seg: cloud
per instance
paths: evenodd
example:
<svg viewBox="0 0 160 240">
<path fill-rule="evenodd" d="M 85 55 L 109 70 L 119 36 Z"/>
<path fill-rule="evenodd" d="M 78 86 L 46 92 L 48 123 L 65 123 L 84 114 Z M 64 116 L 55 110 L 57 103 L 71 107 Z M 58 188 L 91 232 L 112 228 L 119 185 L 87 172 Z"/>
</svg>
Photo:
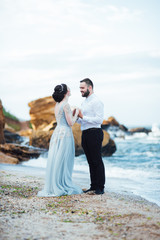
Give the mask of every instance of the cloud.
<svg viewBox="0 0 160 240">
<path fill-rule="evenodd" d="M 110 10 L 110 15 L 108 16 L 108 20 L 116 22 L 132 21 L 136 21 L 140 20 L 144 13 L 144 11 L 138 9 L 134 10 L 132 10 L 126 7 L 118 7 L 120 8 L 110 5 L 112 6 L 108 6 L 108 10 Z"/>
<path fill-rule="evenodd" d="M 0 19 L 1 23 L 0 28 L 1 37 L 0 42 L 0 91 L 6 102 L 12 105 L 13 113 L 17 107 L 17 113 L 19 113 L 22 105 L 27 104 L 30 100 L 50 94 L 54 85 L 64 82 L 70 86 L 73 92 L 72 100 L 78 104 L 82 99 L 77 93 L 79 90 L 79 80 L 89 76 L 95 83 L 96 91 L 102 98 L 106 98 L 106 90 L 111 99 L 116 92 L 116 98 L 111 102 L 110 110 L 114 104 L 114 111 L 119 111 L 116 109 L 117 99 L 121 99 L 122 95 L 131 85 L 136 92 L 137 86 L 143 87 L 148 86 L 152 83 L 152 93 L 159 88 L 158 82 L 160 77 L 159 64 L 159 32 L 157 31 L 158 25 L 159 15 L 155 16 L 155 8 L 157 5 L 152 3 L 153 10 L 147 2 L 143 3 L 127 1 L 71 0 L 14 0 L 16 1 L 9 0 L 5 1 L 0 1 Z M 134 104 L 134 92 L 131 93 L 129 104 Z M 24 99 L 23 100 L 19 103 L 19 97 Z M 145 104 L 145 100 L 143 95 L 142 100 Z"/>
</svg>

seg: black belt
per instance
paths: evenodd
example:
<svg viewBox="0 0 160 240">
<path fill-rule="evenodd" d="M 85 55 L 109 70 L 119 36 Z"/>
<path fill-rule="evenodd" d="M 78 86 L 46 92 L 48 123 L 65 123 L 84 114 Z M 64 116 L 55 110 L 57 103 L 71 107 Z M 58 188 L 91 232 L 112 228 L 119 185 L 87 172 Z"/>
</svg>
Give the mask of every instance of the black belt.
<svg viewBox="0 0 160 240">
<path fill-rule="evenodd" d="M 84 132 L 88 132 L 100 129 L 102 128 L 90 128 L 82 131 Z"/>
</svg>

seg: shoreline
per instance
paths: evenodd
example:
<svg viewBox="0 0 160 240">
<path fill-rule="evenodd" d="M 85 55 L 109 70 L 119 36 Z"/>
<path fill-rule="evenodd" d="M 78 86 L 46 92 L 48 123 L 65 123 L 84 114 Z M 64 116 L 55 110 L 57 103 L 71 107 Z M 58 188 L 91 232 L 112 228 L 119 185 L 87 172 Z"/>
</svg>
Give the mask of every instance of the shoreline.
<svg viewBox="0 0 160 240">
<path fill-rule="evenodd" d="M 9 171 L 12 173 L 17 172 L 17 173 L 22 175 L 23 176 L 27 174 L 26 172 L 30 171 L 29 172 L 29 174 L 35 177 L 41 178 L 42 181 L 44 181 L 45 175 L 45 168 L 29 166 L 24 165 L 20 164 L 16 165 L 6 164 L 0 164 L 0 171 Z M 147 198 L 135 193 L 131 191 L 126 190 L 126 189 L 119 191 L 112 186 L 108 185 L 105 189 L 105 192 L 124 196 L 123 195 L 132 197 L 136 199 L 141 199 L 145 201 L 149 202 L 158 206 L 159 208 L 160 206 L 160 202 L 157 203 L 157 201 L 152 199 L 147 199 Z M 82 188 L 86 188 L 88 189 L 90 185 L 89 177 L 89 173 L 84 172 L 80 170 L 74 170 L 73 173 L 73 182 L 78 185 Z"/>
<path fill-rule="evenodd" d="M 83 194 L 57 197 L 51 197 L 45 198 L 36 196 L 38 191 L 42 188 L 44 181 L 43 177 L 38 177 L 29 172 L 24 174 L 25 172 L 5 170 L 0 170 L 0 177 L 1 186 L 0 193 L 1 197 L 0 214 L 0 221 L 1 239 L 71 239 L 127 239 L 160 239 L 160 207 L 138 196 L 126 195 L 117 193 L 107 192 L 107 191 L 102 195 Z"/>
</svg>

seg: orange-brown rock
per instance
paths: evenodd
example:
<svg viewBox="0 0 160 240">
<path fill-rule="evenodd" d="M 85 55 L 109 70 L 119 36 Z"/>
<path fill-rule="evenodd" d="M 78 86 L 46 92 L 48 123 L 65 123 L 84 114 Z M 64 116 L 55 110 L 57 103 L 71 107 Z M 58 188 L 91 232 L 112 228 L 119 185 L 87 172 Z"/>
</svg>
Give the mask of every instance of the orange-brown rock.
<svg viewBox="0 0 160 240">
<path fill-rule="evenodd" d="M 0 101 L 0 144 L 4 144 L 5 142 L 4 133 L 5 119 L 3 112 L 3 108 L 1 100 Z"/>
<path fill-rule="evenodd" d="M 0 153 L 0 163 L 11 164 L 18 164 L 19 162 L 19 160 L 17 158 L 13 157 L 10 156 L 1 152 Z"/>
<path fill-rule="evenodd" d="M 82 133 L 80 128 L 80 124 L 76 123 L 75 123 L 72 128 L 74 139 L 75 143 L 76 155 L 79 155 L 83 153 L 83 150 L 81 144 L 81 139 Z M 102 147 L 106 146 L 109 142 L 110 137 L 108 133 L 105 131 L 103 131 L 104 135 L 103 141 L 102 143 Z"/>
<path fill-rule="evenodd" d="M 18 132 L 20 136 L 29 137 L 32 135 L 33 130 L 32 129 L 28 129 L 26 130 L 22 130 Z"/>
<path fill-rule="evenodd" d="M 84 153 L 81 145 L 81 139 L 82 133 L 80 128 L 80 124 L 76 123 L 75 123 L 72 128 L 75 142 L 76 156 L 81 154 Z M 102 145 L 102 154 L 105 156 L 110 156 L 114 153 L 116 149 L 114 149 L 110 147 L 109 146 L 111 142 L 110 141 L 110 136 L 107 132 L 103 130 L 104 135 Z M 109 152 L 107 152 L 107 151 L 108 148 L 108 151 L 111 151 Z M 114 144 L 115 146 L 115 143 Z"/>
<path fill-rule="evenodd" d="M 33 145 L 32 146 L 41 148 L 45 149 L 49 149 L 49 144 L 51 136 L 53 131 L 49 131 L 37 130 L 38 131 L 33 131 L 31 137 L 30 135 L 29 145 Z"/>
<path fill-rule="evenodd" d="M 12 157 L 16 158 L 20 161 L 24 161 L 28 160 L 32 158 L 37 158 L 41 155 L 40 154 L 44 153 L 44 150 L 36 148 L 34 148 L 26 146 L 22 146 L 18 144 L 9 144 L 5 143 L 7 144 L 0 144 L 0 152 L 4 153 Z"/>
<path fill-rule="evenodd" d="M 144 133 L 149 134 L 147 133 L 151 132 L 151 130 L 146 128 L 140 127 L 136 128 L 129 129 L 129 131 L 127 132 L 134 133 Z"/>
<path fill-rule="evenodd" d="M 112 116 L 110 117 L 106 120 L 103 121 L 102 125 L 106 125 L 115 126 L 119 126 L 119 124 L 117 120 L 113 117 Z"/>
<path fill-rule="evenodd" d="M 31 146 L 47 149 L 49 149 L 49 144 L 51 136 L 53 132 L 53 130 L 48 131 L 38 130 L 37 131 L 33 131 L 32 135 L 30 137 L 30 145 L 33 145 Z M 77 156 L 84 153 L 81 144 L 81 137 L 82 133 L 80 128 L 80 124 L 76 123 L 72 126 L 72 128 L 75 144 L 75 155 Z M 111 153 L 111 151 L 114 148 L 109 148 L 108 144 L 112 143 L 108 140 L 110 140 L 110 138 L 109 134 L 105 131 L 103 131 L 104 135 L 102 146 L 102 152 L 106 153 L 108 154 L 106 155 L 108 156 L 112 155 L 114 152 Z M 111 150 L 107 153 L 107 152 L 106 147 L 107 145 L 108 151 Z"/>
<path fill-rule="evenodd" d="M 41 98 L 31 102 L 28 104 L 30 108 L 30 112 L 31 122 L 33 130 L 42 130 L 53 121 L 57 121 L 55 119 L 55 115 L 54 111 L 56 102 L 55 104 L 55 102 L 51 96 L 47 97 Z"/>
</svg>

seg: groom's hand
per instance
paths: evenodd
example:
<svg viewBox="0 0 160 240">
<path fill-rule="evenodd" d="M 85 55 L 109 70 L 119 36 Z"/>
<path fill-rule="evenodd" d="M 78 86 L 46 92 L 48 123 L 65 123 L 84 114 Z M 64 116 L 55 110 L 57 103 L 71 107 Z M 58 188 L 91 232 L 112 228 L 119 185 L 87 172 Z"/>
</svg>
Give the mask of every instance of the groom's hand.
<svg viewBox="0 0 160 240">
<path fill-rule="evenodd" d="M 83 115 L 80 109 L 79 112 L 78 117 L 82 119 L 83 119 Z"/>
</svg>

